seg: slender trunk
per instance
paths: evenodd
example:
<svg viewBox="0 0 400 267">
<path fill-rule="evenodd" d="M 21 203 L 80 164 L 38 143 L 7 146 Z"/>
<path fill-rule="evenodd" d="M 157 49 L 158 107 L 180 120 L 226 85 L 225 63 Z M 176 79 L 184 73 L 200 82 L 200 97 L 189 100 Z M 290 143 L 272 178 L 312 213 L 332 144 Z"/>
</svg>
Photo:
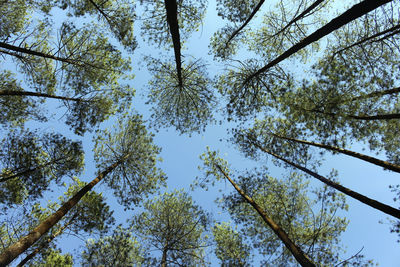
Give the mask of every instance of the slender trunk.
<svg viewBox="0 0 400 267">
<path fill-rule="evenodd" d="M 48 165 L 59 162 L 60 161 L 66 159 L 66 157 L 62 157 L 57 159 L 56 159 L 52 161 L 47 162 L 44 164 L 39 165 L 33 168 L 22 171 L 17 173 L 0 179 L 0 183 L 5 182 L 11 179 L 24 175 L 28 174 L 37 170 Z M 1 175 L 0 175 L 1 178 L 3 176 Z"/>
<path fill-rule="evenodd" d="M 112 24 L 110 20 L 108 15 L 106 14 L 105 13 L 93 0 L 89 0 L 89 1 L 95 8 L 106 20 L 111 27 Z"/>
<path fill-rule="evenodd" d="M 348 196 L 349 196 L 371 207 L 381 211 L 396 218 L 400 219 L 400 210 L 387 205 L 373 199 L 367 197 L 359 193 L 340 185 L 339 184 L 328 179 L 308 169 L 283 158 L 278 155 L 271 152 L 262 147 L 256 142 L 252 141 L 254 145 L 264 152 L 269 154 L 282 161 L 296 168 L 301 170 L 319 180 L 329 186 L 332 187 Z"/>
<path fill-rule="evenodd" d="M 164 0 L 166 10 L 167 20 L 169 27 L 173 43 L 175 59 L 177 71 L 179 85 L 182 89 L 183 83 L 182 77 L 181 56 L 181 46 L 180 41 L 179 26 L 177 16 L 177 5 L 176 0 Z"/>
<path fill-rule="evenodd" d="M 351 99 L 350 100 L 350 101 L 354 101 L 366 99 L 374 97 L 388 95 L 392 94 L 396 94 L 400 92 L 400 87 L 395 87 L 397 88 L 387 89 L 389 90 L 379 91 L 373 92 L 368 94 L 355 97 Z"/>
<path fill-rule="evenodd" d="M 398 113 L 383 114 L 371 115 L 356 115 L 340 114 L 322 111 L 317 109 L 306 109 L 301 107 L 299 108 L 307 112 L 312 112 L 321 114 L 335 117 L 340 116 L 346 118 L 354 119 L 359 120 L 364 120 L 368 121 L 375 120 L 385 120 L 400 119 L 400 114 Z"/>
<path fill-rule="evenodd" d="M 120 160 L 107 168 L 102 172 L 98 176 L 85 186 L 79 191 L 70 199 L 65 203 L 54 213 L 48 217 L 35 228 L 27 235 L 23 237 L 18 241 L 4 250 L 0 255 L 0 266 L 5 266 L 13 261 L 17 257 L 33 244 L 44 234 L 52 227 L 62 219 L 65 214 L 77 204 L 84 195 L 88 192 L 109 173 L 119 165 L 123 162 Z"/>
<path fill-rule="evenodd" d="M 373 42 L 380 41 L 396 34 L 399 33 L 400 25 L 396 25 L 396 26 L 390 28 L 386 30 L 375 34 L 371 36 L 365 38 L 353 44 L 343 48 L 335 52 L 332 56 L 332 58 L 338 54 L 346 50 L 361 44 L 368 41 L 385 34 L 387 33 L 391 33 L 383 37 L 378 40 L 372 41 L 371 43 Z"/>
<path fill-rule="evenodd" d="M 301 249 L 290 239 L 285 231 L 270 218 L 269 218 L 264 210 L 249 196 L 235 183 L 219 165 L 215 165 L 224 176 L 232 185 L 237 191 L 258 213 L 267 224 L 281 240 L 287 248 L 292 254 L 296 259 L 301 266 L 314 267 L 316 266 Z"/>
<path fill-rule="evenodd" d="M 333 146 L 307 141 L 288 137 L 279 135 L 272 133 L 273 136 L 279 138 L 300 143 L 322 148 L 329 150 L 334 151 L 354 157 L 368 162 L 396 172 L 400 173 L 400 166 L 389 162 L 385 161 L 366 155 L 352 151 Z"/>
<path fill-rule="evenodd" d="M 162 256 L 161 267 L 167 267 L 167 254 L 168 250 L 167 245 L 163 248 Z"/>
<path fill-rule="evenodd" d="M 60 96 L 53 95 L 42 93 L 25 91 L 5 90 L 0 90 L 0 96 L 32 96 L 46 98 L 50 98 L 68 101 L 73 101 L 77 102 L 84 101 L 88 101 L 79 98 L 75 98 Z"/>
<path fill-rule="evenodd" d="M 45 58 L 47 58 L 63 62 L 70 64 L 77 64 L 74 61 L 66 58 L 63 58 L 48 54 L 41 52 L 36 51 L 21 47 L 12 45 L 2 42 L 0 42 L 0 47 L 3 48 L 16 52 L 21 53 L 37 56 Z"/>
<path fill-rule="evenodd" d="M 289 57 L 305 47 L 327 35 L 354 20 L 383 5 L 392 1 L 393 0 L 364 0 L 364 1 L 355 5 L 345 12 L 332 20 L 324 26 L 314 32 L 293 46 L 287 50 L 282 54 L 260 69 L 251 75 L 245 80 L 244 84 L 248 84 L 248 81 L 271 68 Z"/>
<path fill-rule="evenodd" d="M 55 233 L 48 238 L 42 245 L 37 248 L 31 253 L 24 258 L 17 266 L 18 267 L 20 267 L 24 265 L 30 260 L 37 255 L 40 251 L 50 244 L 57 236 L 61 235 L 66 228 L 73 223 L 73 222 L 78 215 L 78 213 L 75 213 L 73 217 L 65 224 Z"/>
<path fill-rule="evenodd" d="M 247 19 L 238 29 L 234 31 L 227 41 L 225 45 L 225 48 L 228 47 L 229 42 L 245 27 L 247 26 L 247 25 L 259 10 L 264 2 L 265 2 L 265 0 L 261 0 L 254 9 L 250 15 Z"/>
<path fill-rule="evenodd" d="M 273 35 L 276 36 L 282 33 L 283 32 L 293 24 L 304 17 L 307 14 L 317 7 L 320 4 L 325 0 L 317 0 L 312 4 L 305 10 L 300 14 L 294 18 L 283 28 L 275 34 Z"/>
<path fill-rule="evenodd" d="M 3 48 L 16 52 L 16 53 L 0 50 L 0 53 L 5 53 L 16 57 L 21 59 L 22 57 L 19 53 L 42 57 L 42 58 L 46 58 L 58 61 L 77 66 L 81 67 L 86 68 L 89 66 L 96 69 L 108 70 L 103 68 L 102 68 L 90 63 L 91 62 L 84 61 L 77 59 L 72 59 L 60 57 L 49 54 L 44 53 L 42 52 L 36 51 L 21 47 L 12 45 L 2 42 L 0 42 L 0 47 Z M 114 70 L 109 70 L 112 71 Z"/>
</svg>

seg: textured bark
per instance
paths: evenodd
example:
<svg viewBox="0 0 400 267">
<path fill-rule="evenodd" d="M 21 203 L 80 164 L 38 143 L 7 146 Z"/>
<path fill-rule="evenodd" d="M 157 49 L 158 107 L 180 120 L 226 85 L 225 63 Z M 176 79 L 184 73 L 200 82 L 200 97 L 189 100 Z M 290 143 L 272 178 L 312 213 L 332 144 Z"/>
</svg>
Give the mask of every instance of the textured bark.
<svg viewBox="0 0 400 267">
<path fill-rule="evenodd" d="M 265 211 L 249 196 L 235 183 L 219 165 L 215 165 L 224 176 L 232 185 L 237 191 L 258 213 L 267 224 L 281 240 L 287 248 L 292 254 L 300 265 L 310 267 L 316 266 L 301 249 L 289 238 L 286 232 L 269 217 L 267 215 Z"/>
<path fill-rule="evenodd" d="M 257 71 L 251 75 L 245 80 L 244 84 L 247 84 L 248 81 L 271 68 L 289 57 L 305 47 L 327 35 L 354 20 L 383 5 L 392 1 L 393 0 L 364 0 L 364 1 L 355 5 L 345 12 L 332 20 L 324 26 L 314 32 L 290 48 L 282 54 Z"/>
<path fill-rule="evenodd" d="M 276 154 L 262 147 L 256 142 L 252 141 L 252 143 L 262 151 L 273 156 L 278 159 L 296 168 L 301 170 L 319 180 L 329 186 L 345 194 L 346 195 L 351 197 L 371 207 L 381 211 L 398 219 L 400 219 L 400 210 L 387 205 L 373 199 L 367 197 L 359 193 L 345 187 L 322 176 L 308 169 L 283 158 Z"/>
<path fill-rule="evenodd" d="M 5 90 L 0 90 L 0 97 L 3 96 L 30 96 L 46 98 L 50 98 L 68 101 L 73 101 L 77 102 L 84 101 L 88 101 L 79 98 L 75 98 L 60 96 L 53 95 L 42 93 L 25 91 Z"/>
<path fill-rule="evenodd" d="M 355 97 L 350 100 L 350 101 L 354 101 L 366 99 L 374 97 L 384 96 L 385 95 L 396 94 L 400 92 L 400 87 L 396 87 L 398 88 L 394 88 L 386 90 L 373 92 L 365 95 Z"/>
<path fill-rule="evenodd" d="M 61 235 L 66 228 L 73 223 L 73 222 L 78 215 L 78 213 L 77 213 L 65 224 L 55 233 L 48 238 L 41 246 L 37 248 L 31 253 L 24 258 L 17 266 L 18 267 L 20 267 L 24 265 L 30 260 L 37 255 L 40 251 L 41 250 L 48 246 L 57 236 Z"/>
<path fill-rule="evenodd" d="M 228 47 L 229 42 L 245 27 L 247 26 L 247 25 L 259 10 L 264 2 L 265 2 L 265 0 L 261 0 L 254 9 L 250 15 L 247 19 L 238 29 L 234 31 L 230 37 L 228 39 L 225 45 L 225 48 Z"/>
<path fill-rule="evenodd" d="M 302 140 L 297 139 L 279 135 L 275 134 L 271 134 L 275 137 L 299 143 L 313 146 L 323 148 L 329 150 L 334 151 L 351 156 L 368 162 L 396 172 L 400 173 L 400 166 L 389 162 L 385 161 L 366 155 L 352 151 L 333 146 Z"/>
<path fill-rule="evenodd" d="M 182 75 L 181 50 L 180 37 L 179 30 L 179 26 L 177 16 L 178 11 L 177 10 L 177 5 L 176 0 L 164 0 L 166 10 L 167 20 L 169 27 L 173 43 L 175 59 L 178 78 L 179 85 L 182 89 L 183 85 Z"/>
<path fill-rule="evenodd" d="M 400 25 L 396 25 L 396 26 L 390 28 L 386 30 L 375 34 L 371 36 L 365 38 L 353 44 L 343 48 L 335 52 L 332 56 L 333 57 L 338 54 L 346 50 L 361 44 L 371 40 L 385 34 L 389 33 L 389 34 L 377 40 L 371 41 L 371 43 L 380 41 L 399 33 L 400 33 Z"/>
<path fill-rule="evenodd" d="M 275 34 L 273 35 L 276 36 L 282 33 L 283 32 L 293 24 L 304 17 L 306 15 L 314 9 L 325 0 L 316 0 L 316 1 L 300 14 L 294 18 L 283 28 Z"/>
<path fill-rule="evenodd" d="M 6 177 L 1 178 L 0 179 L 0 183 L 5 182 L 11 179 L 24 175 L 28 174 L 46 166 L 51 164 L 56 163 L 62 160 L 66 159 L 66 157 L 63 157 L 59 158 L 49 162 L 47 162 L 44 164 L 39 165 L 33 168 L 27 169 L 23 171 L 17 173 Z M 4 176 L 2 175 L 0 175 L 0 177 Z"/>
<path fill-rule="evenodd" d="M 168 251 L 167 247 L 164 247 L 163 249 L 162 256 L 161 267 L 167 267 L 167 251 Z"/>
<path fill-rule="evenodd" d="M 107 168 L 102 172 L 94 179 L 79 191 L 70 199 L 65 203 L 54 213 L 48 217 L 35 228 L 27 235 L 23 237 L 3 251 L 0 255 L 0 266 L 5 266 L 12 262 L 13 260 L 21 254 L 45 234 L 52 227 L 62 219 L 64 215 L 76 205 L 84 195 L 88 192 L 109 173 L 119 165 L 123 161 L 118 161 L 112 165 Z"/>
</svg>

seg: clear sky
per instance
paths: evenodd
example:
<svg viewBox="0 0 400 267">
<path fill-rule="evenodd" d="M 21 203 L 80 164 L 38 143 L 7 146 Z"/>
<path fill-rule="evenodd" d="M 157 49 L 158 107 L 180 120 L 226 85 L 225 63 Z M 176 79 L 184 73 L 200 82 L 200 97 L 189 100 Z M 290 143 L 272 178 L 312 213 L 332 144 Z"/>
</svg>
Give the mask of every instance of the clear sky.
<svg viewBox="0 0 400 267">
<path fill-rule="evenodd" d="M 265 162 L 254 162 L 246 159 L 226 140 L 229 136 L 226 130 L 230 125 L 209 125 L 205 132 L 200 134 L 193 133 L 191 137 L 184 135 L 180 135 L 173 129 L 161 129 L 156 134 L 155 143 L 162 148 L 161 156 L 164 161 L 159 165 L 168 176 L 168 191 L 183 188 L 189 190 L 189 186 L 197 175 L 201 175 L 196 167 L 200 165 L 199 155 L 205 152 L 207 146 L 220 151 L 222 156 L 237 170 L 242 170 L 256 166 L 261 166 Z M 345 258 L 354 254 L 364 247 L 362 252 L 368 259 L 372 259 L 381 266 L 395 267 L 400 265 L 399 243 L 396 243 L 397 235 L 390 234 L 387 216 L 359 202 L 346 198 L 350 209 L 345 215 L 350 221 L 346 231 L 342 236 L 342 243 L 347 249 L 348 253 L 342 257 Z M 398 207 L 398 203 L 393 202 L 394 195 L 389 190 L 388 185 L 398 183 L 399 175 L 388 171 L 384 171 L 380 168 L 349 157 L 336 155 L 327 158 L 319 173 L 326 176 L 332 168 L 339 170 L 339 179 L 341 184 L 370 197 L 390 205 Z M 210 77 L 216 74 L 221 70 L 222 64 L 213 62 L 212 57 L 208 55 L 209 51 L 208 46 L 210 38 L 215 31 L 224 25 L 216 14 L 214 1 L 210 0 L 209 6 L 203 26 L 193 35 L 185 46 L 187 50 L 183 51 L 183 55 L 192 55 L 196 58 L 202 58 L 207 61 Z M 154 47 L 150 47 L 139 41 L 139 47 L 135 52 L 133 56 L 135 79 L 131 82 L 137 93 L 134 103 L 134 108 L 146 118 L 150 118 L 149 107 L 143 103 L 147 100 L 141 96 L 146 94 L 146 83 L 150 77 L 144 65 L 137 64 L 142 60 L 142 55 L 154 54 Z M 227 215 L 221 214 L 214 201 L 220 193 L 218 189 L 228 193 L 232 190 L 230 184 L 222 182 L 215 188 L 208 191 L 198 190 L 192 193 L 195 201 L 214 216 L 218 220 L 226 219 Z M 80 179 L 84 181 L 91 181 L 95 172 L 91 150 L 91 135 L 86 135 L 84 139 L 87 169 Z M 100 185 L 93 190 L 99 192 L 104 190 L 110 201 L 108 202 L 115 210 L 115 215 L 119 223 L 123 223 L 125 219 L 129 217 L 132 211 L 124 212 L 104 186 Z M 59 240 L 59 245 L 66 252 L 80 249 L 76 244 L 84 245 L 84 242 L 74 237 L 65 237 Z M 53 128 L 57 131 L 67 132 L 66 127 L 55 122 L 48 124 L 49 129 Z M 281 171 L 269 165 L 272 176 L 280 177 Z M 215 257 L 211 257 L 214 266 L 219 266 Z M 355 146 L 353 149 L 361 152 L 360 147 Z M 311 182 L 316 187 L 320 182 Z M 108 121 L 104 126 L 112 124 Z M 382 154 L 378 157 L 383 158 Z"/>
</svg>

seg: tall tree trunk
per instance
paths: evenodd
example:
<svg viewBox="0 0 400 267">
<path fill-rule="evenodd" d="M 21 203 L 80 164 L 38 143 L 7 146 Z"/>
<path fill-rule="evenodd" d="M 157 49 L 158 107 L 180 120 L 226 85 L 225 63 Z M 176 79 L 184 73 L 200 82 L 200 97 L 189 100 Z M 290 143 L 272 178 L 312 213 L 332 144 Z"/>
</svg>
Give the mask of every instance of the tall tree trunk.
<svg viewBox="0 0 400 267">
<path fill-rule="evenodd" d="M 36 51 L 21 47 L 12 45 L 2 42 L 0 42 L 0 47 L 11 51 L 18 52 L 16 54 L 6 51 L 0 51 L 1 53 L 5 53 L 14 56 L 21 59 L 21 55 L 19 53 L 37 56 L 54 60 L 81 67 L 86 68 L 89 66 L 93 68 L 99 69 L 103 69 L 89 62 L 85 62 L 80 60 L 60 57 L 54 55 L 48 54 L 42 52 Z"/>
<path fill-rule="evenodd" d="M 279 138 L 299 143 L 313 146 L 323 148 L 329 150 L 334 151 L 351 156 L 368 162 L 396 172 L 400 173 L 400 166 L 389 162 L 385 161 L 366 155 L 352 151 L 333 146 L 307 141 L 288 137 L 279 135 L 272 133 L 273 136 Z"/>
<path fill-rule="evenodd" d="M 46 98 L 50 98 L 68 101 L 76 101 L 74 102 L 89 101 L 78 98 L 74 98 L 61 96 L 52 95 L 44 93 L 32 92 L 26 91 L 6 90 L 0 90 L 0 96 L 30 96 Z"/>
<path fill-rule="evenodd" d="M 281 240 L 287 248 L 292 254 L 300 265 L 310 267 L 315 267 L 315 265 L 301 249 L 290 239 L 285 231 L 270 218 L 269 218 L 264 210 L 250 197 L 235 183 L 219 165 L 215 165 L 224 176 L 232 185 L 237 191 L 258 213 L 267 224 Z"/>
<path fill-rule="evenodd" d="M 350 101 L 354 101 L 366 99 L 374 97 L 388 95 L 392 94 L 396 94 L 400 92 L 400 87 L 395 87 L 397 88 L 394 88 L 386 90 L 373 92 L 368 94 L 355 97 L 350 99 Z"/>
<path fill-rule="evenodd" d="M 250 15 L 247 19 L 238 29 L 234 31 L 228 39 L 225 45 L 225 48 L 228 47 L 229 42 L 245 27 L 247 26 L 247 25 L 259 10 L 264 2 L 265 2 L 265 0 L 261 0 L 254 9 Z"/>
<path fill-rule="evenodd" d="M 387 33 L 389 33 L 389 34 L 377 40 L 371 41 L 371 43 L 383 40 L 396 34 L 400 33 L 400 24 L 398 25 L 396 25 L 386 30 L 375 34 L 371 36 L 365 38 L 359 41 L 341 49 L 333 53 L 332 58 L 338 54 L 346 50 L 356 46 L 373 39 L 378 37 Z"/>
<path fill-rule="evenodd" d="M 276 36 L 282 33 L 283 32 L 293 24 L 304 17 L 307 14 L 317 7 L 320 4 L 325 0 L 317 0 L 312 4 L 305 10 L 300 14 L 294 18 L 283 28 L 275 34 L 273 35 Z"/>
<path fill-rule="evenodd" d="M 30 260 L 37 255 L 40 251 L 41 250 L 48 246 L 57 236 L 61 235 L 66 228 L 70 225 L 71 225 L 78 215 L 78 213 L 75 213 L 71 219 L 65 224 L 55 233 L 48 238 L 42 245 L 37 248 L 31 253 L 24 258 L 17 266 L 17 267 L 21 267 L 27 263 Z"/>
<path fill-rule="evenodd" d="M 33 168 L 27 169 L 23 171 L 11 175 L 6 177 L 3 177 L 3 175 L 0 175 L 0 183 L 5 182 L 11 179 L 24 175 L 28 174 L 48 165 L 59 162 L 60 161 L 66 159 L 66 157 L 63 157 L 56 159 L 52 161 L 47 162 L 44 164 L 39 165 Z"/>
<path fill-rule="evenodd" d="M 373 199 L 367 197 L 359 193 L 345 187 L 322 176 L 306 168 L 292 162 L 274 153 L 269 151 L 261 146 L 256 142 L 252 141 L 252 144 L 259 148 L 262 151 L 273 156 L 278 159 L 296 168 L 301 170 L 319 180 L 329 186 L 332 187 L 348 196 L 349 196 L 371 207 L 381 211 L 398 219 L 400 219 L 400 210 L 387 205 Z"/>
<path fill-rule="evenodd" d="M 245 81 L 244 84 L 246 84 L 253 78 L 266 71 L 270 68 L 276 65 L 289 57 L 305 47 L 327 35 L 354 20 L 383 5 L 392 1 L 393 0 L 364 0 L 364 1 L 355 5 L 345 12 L 332 20 L 324 26 L 314 32 L 293 46 L 287 50 L 282 54 L 254 73 L 249 76 Z"/>
<path fill-rule="evenodd" d="M 167 249 L 168 244 L 167 243 L 163 249 L 162 255 L 161 266 L 162 267 L 167 267 L 167 257 L 168 247 Z"/>
<path fill-rule="evenodd" d="M 85 186 L 79 191 L 70 199 L 65 203 L 54 213 L 48 217 L 35 228 L 27 235 L 21 238 L 15 243 L 4 250 L 0 255 L 0 266 L 5 266 L 12 262 L 16 258 L 45 234 L 52 227 L 62 219 L 65 214 L 77 204 L 84 195 L 88 192 L 109 173 L 114 169 L 120 164 L 122 163 L 122 159 L 107 168 L 102 172 L 98 176 Z"/>
<path fill-rule="evenodd" d="M 173 43 L 175 59 L 177 71 L 178 80 L 180 88 L 182 88 L 183 87 L 181 59 L 181 46 L 180 41 L 179 26 L 177 16 L 178 11 L 177 10 L 177 5 L 176 0 L 164 0 L 166 10 L 167 20 L 169 27 Z"/>
</svg>

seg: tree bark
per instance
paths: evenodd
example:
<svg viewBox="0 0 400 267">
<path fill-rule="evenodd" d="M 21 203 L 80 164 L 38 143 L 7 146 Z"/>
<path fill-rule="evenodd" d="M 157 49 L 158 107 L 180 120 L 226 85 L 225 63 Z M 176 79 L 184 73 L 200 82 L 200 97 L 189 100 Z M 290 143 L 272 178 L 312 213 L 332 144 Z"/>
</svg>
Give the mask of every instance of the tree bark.
<svg viewBox="0 0 400 267">
<path fill-rule="evenodd" d="M 63 233 L 63 232 L 68 226 L 72 224 L 76 217 L 77 217 L 78 213 L 75 213 L 73 217 L 65 224 L 55 233 L 48 238 L 42 245 L 37 248 L 31 253 L 24 258 L 17 266 L 17 267 L 21 267 L 27 263 L 30 260 L 37 255 L 40 251 L 41 250 L 47 246 L 58 236 Z"/>
<path fill-rule="evenodd" d="M 50 164 L 56 163 L 62 160 L 66 159 L 66 157 L 63 157 L 50 161 L 44 164 L 42 164 L 30 169 L 27 169 L 23 171 L 17 173 L 6 177 L 1 178 L 0 179 L 0 183 L 5 182 L 11 179 L 15 178 L 19 176 L 25 175 L 37 170 L 38 169 L 46 166 Z M 0 177 L 4 176 L 2 175 L 0 175 Z"/>
<path fill-rule="evenodd" d="M 70 199 L 65 203 L 54 213 L 48 217 L 35 228 L 27 235 L 23 237 L 3 251 L 0 255 L 0 266 L 5 266 L 12 262 L 16 258 L 45 234 L 52 227 L 62 219 L 65 214 L 77 204 L 84 195 L 88 192 L 99 182 L 108 174 L 120 164 L 122 163 L 122 159 L 107 168 L 102 172 L 98 176 L 85 186 L 79 191 Z"/>
<path fill-rule="evenodd" d="M 293 46 L 287 50 L 282 54 L 254 73 L 249 76 L 245 81 L 244 84 L 246 84 L 253 78 L 266 71 L 289 57 L 310 44 L 316 41 L 354 20 L 383 5 L 392 1 L 393 0 L 364 0 L 364 1 L 355 5 L 345 12 L 332 20 L 324 26 L 314 32 Z"/>
<path fill-rule="evenodd" d="M 74 102 L 88 101 L 79 98 L 75 98 L 60 96 L 53 95 L 42 93 L 25 91 L 5 90 L 0 90 L 0 96 L 30 96 L 46 98 L 50 98 L 68 101 L 76 101 Z"/>
<path fill-rule="evenodd" d="M 162 256 L 161 267 L 167 267 L 167 250 L 168 252 L 167 244 L 163 249 Z"/>
<path fill-rule="evenodd" d="M 283 32 L 293 24 L 298 21 L 298 20 L 303 18 L 303 17 L 314 9 L 325 0 L 317 0 L 312 4 L 305 10 L 300 14 L 294 18 L 283 28 L 275 34 L 273 35 L 276 36 Z"/>
<path fill-rule="evenodd" d="M 229 42 L 245 27 L 247 26 L 247 25 L 259 10 L 264 2 L 265 2 L 265 0 L 261 0 L 254 9 L 250 15 L 247 19 L 238 29 L 234 31 L 228 39 L 225 45 L 225 48 L 228 47 Z"/>
<path fill-rule="evenodd" d="M 215 165 L 224 176 L 232 185 L 237 191 L 246 201 L 248 203 L 254 208 L 267 224 L 281 240 L 287 248 L 292 254 L 300 265 L 310 267 L 315 267 L 315 265 L 301 249 L 290 239 L 285 231 L 270 218 L 267 215 L 263 209 L 250 197 L 235 183 L 219 165 Z"/>
<path fill-rule="evenodd" d="M 349 196 L 371 207 L 381 211 L 398 219 L 400 219 L 400 210 L 387 205 L 373 199 L 367 197 L 359 193 L 345 187 L 322 176 L 308 169 L 283 158 L 276 154 L 262 147 L 256 142 L 252 141 L 252 144 L 259 148 L 262 151 L 273 156 L 278 159 L 296 168 L 301 170 L 319 180 L 329 186 L 332 187 L 348 196 Z"/>
<path fill-rule="evenodd" d="M 176 0 L 164 0 L 166 10 L 167 20 L 169 27 L 173 43 L 175 59 L 178 79 L 179 85 L 181 89 L 183 86 L 182 74 L 181 51 L 180 37 L 179 30 L 179 26 L 177 16 L 177 5 Z"/>
<path fill-rule="evenodd" d="M 334 151 L 351 156 L 368 162 L 396 172 L 400 173 L 400 166 L 389 162 L 385 161 L 366 155 L 352 151 L 333 146 L 318 143 L 302 140 L 279 135 L 272 133 L 273 136 L 279 138 L 299 143 L 313 146 L 323 148 L 329 150 Z"/>
<path fill-rule="evenodd" d="M 400 92 L 400 87 L 395 87 L 397 88 L 394 88 L 386 90 L 373 92 L 368 94 L 355 97 L 351 99 L 350 100 L 350 101 L 354 101 L 366 99 L 374 97 L 388 95 L 392 94 L 396 94 Z"/>
</svg>

